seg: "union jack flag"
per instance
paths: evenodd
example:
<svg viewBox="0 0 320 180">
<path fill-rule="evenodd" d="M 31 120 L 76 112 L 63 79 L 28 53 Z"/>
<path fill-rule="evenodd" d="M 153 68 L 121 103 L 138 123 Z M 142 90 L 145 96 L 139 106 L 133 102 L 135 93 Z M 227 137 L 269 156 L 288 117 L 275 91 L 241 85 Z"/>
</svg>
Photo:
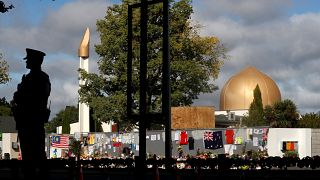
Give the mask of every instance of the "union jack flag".
<svg viewBox="0 0 320 180">
<path fill-rule="evenodd" d="M 213 132 L 207 132 L 207 130 L 204 134 L 204 138 L 203 136 L 204 140 L 210 141 L 213 141 Z"/>
</svg>

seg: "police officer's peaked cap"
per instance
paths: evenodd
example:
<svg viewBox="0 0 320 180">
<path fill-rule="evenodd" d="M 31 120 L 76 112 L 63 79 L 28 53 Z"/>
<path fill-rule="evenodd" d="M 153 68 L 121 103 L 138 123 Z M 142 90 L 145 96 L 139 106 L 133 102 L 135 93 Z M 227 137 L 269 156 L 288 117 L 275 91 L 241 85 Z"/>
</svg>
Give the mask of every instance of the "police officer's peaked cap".
<svg viewBox="0 0 320 180">
<path fill-rule="evenodd" d="M 46 54 L 43 52 L 38 50 L 27 48 L 26 49 L 27 56 L 23 59 L 34 58 L 43 58 Z"/>
</svg>

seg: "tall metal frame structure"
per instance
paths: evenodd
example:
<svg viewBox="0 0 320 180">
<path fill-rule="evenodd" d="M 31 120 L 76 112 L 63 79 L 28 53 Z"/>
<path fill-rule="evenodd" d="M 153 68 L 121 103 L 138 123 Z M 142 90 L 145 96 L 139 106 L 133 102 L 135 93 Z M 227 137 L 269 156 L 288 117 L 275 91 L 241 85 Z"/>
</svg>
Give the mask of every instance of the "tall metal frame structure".
<svg viewBox="0 0 320 180">
<path fill-rule="evenodd" d="M 127 112 L 128 118 L 139 119 L 139 157 L 136 161 L 136 167 L 142 170 L 146 167 L 146 127 L 148 119 L 156 119 L 162 121 L 165 127 L 165 156 L 167 159 L 172 158 L 171 129 L 171 99 L 170 76 L 169 44 L 169 4 L 168 0 L 154 0 L 150 1 L 146 0 L 141 0 L 141 3 L 134 4 L 128 6 L 128 43 L 127 66 Z M 154 114 L 147 113 L 147 109 L 146 92 L 147 88 L 146 84 L 147 80 L 147 34 L 148 12 L 148 6 L 159 3 L 163 3 L 163 50 L 162 79 L 162 112 Z M 140 45 L 140 74 L 139 78 L 140 86 L 139 114 L 133 114 L 132 111 L 132 59 L 132 13 L 134 8 L 141 8 L 140 31 L 141 40 Z"/>
</svg>

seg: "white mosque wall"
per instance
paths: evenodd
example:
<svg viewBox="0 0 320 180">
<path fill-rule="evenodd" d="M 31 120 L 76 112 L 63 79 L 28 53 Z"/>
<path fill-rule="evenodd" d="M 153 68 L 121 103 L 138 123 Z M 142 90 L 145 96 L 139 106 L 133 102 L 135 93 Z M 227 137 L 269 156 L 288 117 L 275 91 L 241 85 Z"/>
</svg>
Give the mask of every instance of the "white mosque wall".
<svg viewBox="0 0 320 180">
<path fill-rule="evenodd" d="M 74 134 L 75 132 L 79 132 L 80 127 L 80 123 L 78 122 L 70 124 L 70 134 Z"/>
<path fill-rule="evenodd" d="M 57 128 L 56 126 L 56 133 L 58 134 L 62 134 L 62 126 L 58 126 Z"/>
<path fill-rule="evenodd" d="M 285 141 L 293 141 L 298 142 L 298 153 L 300 158 L 311 156 L 311 129 L 309 128 L 270 128 L 268 134 L 268 141 L 267 145 L 268 153 L 269 156 L 278 156 L 282 157 L 283 156 L 282 147 L 282 143 Z"/>
<path fill-rule="evenodd" d="M 79 131 L 80 129 L 80 124 L 81 123 L 78 122 L 70 124 L 70 134 L 74 134 L 76 132 L 81 132 Z M 112 131 L 112 127 L 111 123 L 104 123 L 103 121 L 102 126 L 103 132 L 110 132 Z M 56 133 L 58 134 L 62 134 L 62 126 L 58 126 L 56 129 Z"/>
<path fill-rule="evenodd" d="M 238 116 L 244 116 L 247 112 L 248 114 L 248 110 L 230 110 L 228 111 L 215 111 L 215 115 L 228 115 L 228 113 L 231 113 L 229 112 L 233 113 Z"/>
<path fill-rule="evenodd" d="M 80 129 L 80 123 L 78 122 L 74 123 L 71 123 L 70 126 L 70 134 L 74 134 L 76 132 L 81 132 L 79 131 Z M 56 129 L 56 133 L 58 134 L 62 134 L 62 126 L 58 126 Z"/>
<path fill-rule="evenodd" d="M 19 145 L 17 143 L 17 133 L 3 133 L 2 136 L 3 141 L 2 142 L 2 156 L 3 158 L 5 153 L 11 154 L 10 155 L 11 160 L 12 159 L 14 158 L 18 158 L 19 150 L 19 146 L 14 147 L 15 145 Z"/>
<path fill-rule="evenodd" d="M 104 123 L 103 121 L 102 126 L 103 132 L 112 132 L 112 124 L 110 123 Z"/>
</svg>

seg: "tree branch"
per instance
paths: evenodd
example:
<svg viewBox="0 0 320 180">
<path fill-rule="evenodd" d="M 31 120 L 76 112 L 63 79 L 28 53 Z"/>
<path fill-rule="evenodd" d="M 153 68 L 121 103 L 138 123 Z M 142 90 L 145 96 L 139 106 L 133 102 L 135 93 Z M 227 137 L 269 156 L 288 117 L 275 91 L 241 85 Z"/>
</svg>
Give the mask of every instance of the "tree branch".
<svg viewBox="0 0 320 180">
<path fill-rule="evenodd" d="M 14 7 L 12 4 L 8 6 L 7 7 L 3 1 L 0 1 L 0 12 L 3 13 L 8 12 L 9 9 L 13 9 Z"/>
</svg>

